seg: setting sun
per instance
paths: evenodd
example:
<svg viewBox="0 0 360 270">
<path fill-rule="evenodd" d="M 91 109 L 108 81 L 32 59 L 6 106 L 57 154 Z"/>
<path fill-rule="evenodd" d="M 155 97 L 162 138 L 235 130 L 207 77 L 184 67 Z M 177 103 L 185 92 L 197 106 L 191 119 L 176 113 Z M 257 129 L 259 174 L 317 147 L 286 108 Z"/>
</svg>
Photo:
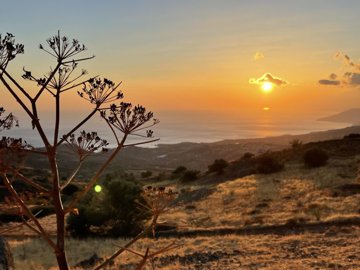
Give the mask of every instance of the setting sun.
<svg viewBox="0 0 360 270">
<path fill-rule="evenodd" d="M 264 82 L 261 86 L 261 88 L 264 93 L 268 93 L 271 92 L 274 86 L 273 85 L 271 82 Z"/>
</svg>

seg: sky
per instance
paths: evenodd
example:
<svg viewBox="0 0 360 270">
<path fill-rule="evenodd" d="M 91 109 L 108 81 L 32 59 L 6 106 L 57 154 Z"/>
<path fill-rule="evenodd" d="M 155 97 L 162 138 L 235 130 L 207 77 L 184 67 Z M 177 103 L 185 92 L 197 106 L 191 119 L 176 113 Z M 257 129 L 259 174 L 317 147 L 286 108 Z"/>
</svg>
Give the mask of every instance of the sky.
<svg viewBox="0 0 360 270">
<path fill-rule="evenodd" d="M 25 45 L 25 54 L 17 57 L 7 69 L 31 92 L 37 87 L 21 80 L 23 66 L 38 75 L 46 74 L 56 64 L 53 59 L 40 50 L 37 46 L 59 30 L 69 37 L 78 39 L 88 47 L 83 56 L 96 55 L 95 59 L 80 64 L 92 75 L 100 75 L 116 82 L 123 81 L 122 88 L 126 100 L 142 104 L 154 111 L 175 110 L 185 111 L 200 110 L 223 111 L 256 115 L 271 111 L 280 115 L 327 114 L 357 107 L 360 96 L 360 41 L 358 12 L 360 8 L 360 1 L 307 0 L 295 1 L 243 1 L 183 0 L 95 1 L 91 0 L 83 1 L 30 1 L 20 0 L 16 1 L 2 1 L 0 12 L 0 33 L 10 32 L 16 36 L 17 41 Z M 63 108 L 70 111 L 90 108 L 88 104 L 73 93 L 64 97 Z M 10 110 L 16 110 L 17 105 L 0 85 L 0 104 Z M 50 97 L 43 97 L 41 107 L 45 110 L 51 110 L 53 105 Z M 265 91 L 261 88 L 264 82 L 271 82 L 271 91 Z"/>
</svg>

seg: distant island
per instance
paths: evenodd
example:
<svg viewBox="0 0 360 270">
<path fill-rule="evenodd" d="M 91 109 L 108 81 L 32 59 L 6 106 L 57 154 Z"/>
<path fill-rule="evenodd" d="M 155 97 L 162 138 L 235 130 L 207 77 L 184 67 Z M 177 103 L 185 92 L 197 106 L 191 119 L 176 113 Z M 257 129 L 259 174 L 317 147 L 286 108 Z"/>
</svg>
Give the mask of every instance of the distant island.
<svg viewBox="0 0 360 270">
<path fill-rule="evenodd" d="M 354 109 L 350 109 L 327 117 L 319 118 L 318 121 L 324 121 L 342 123 L 349 123 L 355 125 L 359 125 L 360 123 L 360 108 L 352 108 Z"/>
</svg>

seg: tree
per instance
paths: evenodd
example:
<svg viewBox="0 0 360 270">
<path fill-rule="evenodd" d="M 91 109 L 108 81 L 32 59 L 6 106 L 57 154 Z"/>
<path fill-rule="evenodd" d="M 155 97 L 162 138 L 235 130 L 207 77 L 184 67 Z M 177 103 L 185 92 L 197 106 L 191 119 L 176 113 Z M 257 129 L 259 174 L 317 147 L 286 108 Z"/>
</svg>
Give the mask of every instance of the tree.
<svg viewBox="0 0 360 270">
<path fill-rule="evenodd" d="M 86 51 L 86 47 L 75 39 L 71 40 L 59 33 L 47 40 L 45 45 L 40 44 L 39 48 L 55 59 L 55 65 L 47 75 L 38 77 L 29 70 L 23 68 L 24 73 L 22 78 L 35 83 L 38 89 L 34 93 L 23 87 L 7 70 L 7 66 L 20 54 L 24 54 L 24 46 L 15 42 L 15 36 L 9 33 L 0 37 L 0 82 L 26 113 L 30 119 L 33 129 L 37 130 L 44 146 L 43 150 L 36 149 L 21 139 L 3 137 L 0 142 L 0 177 L 12 198 L 13 202 L 18 208 L 24 224 L 40 235 L 52 249 L 56 257 L 59 269 L 64 270 L 69 270 L 65 246 L 65 216 L 70 213 L 78 214 L 77 205 L 92 188 L 114 158 L 124 147 L 157 141 L 153 137 L 153 133 L 149 128 L 159 122 L 153 118 L 153 113 L 148 111 L 142 106 L 120 101 L 123 97 L 123 93 L 118 89 L 122 82 L 117 84 L 106 78 L 102 79 L 97 76 L 83 79 L 88 73 L 84 70 L 78 71 L 78 65 L 95 57 L 93 56 L 78 57 Z M 78 135 L 74 134 L 95 114 L 99 114 L 111 130 L 115 138 L 117 145 L 108 155 L 106 160 L 96 171 L 91 179 L 70 201 L 64 202 L 61 195 L 65 188 L 74 181 L 79 170 L 88 156 L 107 150 L 108 142 L 100 138 L 96 132 L 81 131 Z M 55 241 L 50 236 L 37 217 L 31 210 L 27 200 L 14 187 L 14 181 L 22 181 L 36 190 L 36 195 L 45 197 L 55 210 L 57 228 Z M 77 91 L 78 95 L 92 104 L 94 108 L 84 119 L 80 119 L 77 125 L 62 136 L 59 130 L 61 119 L 61 111 L 60 107 L 63 94 L 70 91 Z M 46 156 L 51 174 L 49 180 L 51 188 L 49 188 L 22 174 L 21 164 L 28 153 Z M 63 144 L 68 144 L 79 158 L 72 174 L 63 181 L 59 170 L 57 157 L 58 148 Z M 46 136 L 38 109 L 40 97 L 48 95 L 54 100 L 54 119 L 53 136 Z M 11 114 L 3 117 L 5 110 L 0 108 L 0 130 L 9 129 L 17 125 L 17 119 Z M 145 230 L 107 260 L 95 269 L 99 269 L 103 267 L 111 260 L 126 250 L 129 246 L 147 232 Z M 154 200 L 163 200 L 174 195 L 164 191 L 151 191 L 154 196 L 150 197 Z M 152 208 L 153 219 L 148 230 L 152 230 L 156 224 L 157 217 L 166 206 Z M 147 139 L 133 144 L 126 144 L 126 139 L 132 135 Z M 146 253 L 146 259 L 151 258 L 150 254 Z M 142 265 L 147 261 L 142 259 Z"/>
</svg>

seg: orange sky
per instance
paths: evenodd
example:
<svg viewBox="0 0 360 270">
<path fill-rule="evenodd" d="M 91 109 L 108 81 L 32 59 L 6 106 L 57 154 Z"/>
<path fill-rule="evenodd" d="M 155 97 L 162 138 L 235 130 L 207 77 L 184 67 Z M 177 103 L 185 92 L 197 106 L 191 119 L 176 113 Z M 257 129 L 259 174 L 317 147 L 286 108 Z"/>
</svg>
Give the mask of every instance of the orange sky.
<svg viewBox="0 0 360 270">
<path fill-rule="evenodd" d="M 13 32 L 19 41 L 25 44 L 26 54 L 18 57 L 8 69 L 19 79 L 24 66 L 39 75 L 47 72 L 49 67 L 56 65 L 49 56 L 38 50 L 38 44 L 59 30 L 84 42 L 89 49 L 85 55 L 95 54 L 97 58 L 81 66 L 88 70 L 90 75 L 99 74 L 115 81 L 123 81 L 123 89 L 127 100 L 145 105 L 155 112 L 161 110 L 226 110 L 233 111 L 245 109 L 254 115 L 263 113 L 263 108 L 268 107 L 279 114 L 319 112 L 329 113 L 356 107 L 360 96 L 357 83 L 343 82 L 343 74 L 347 72 L 357 75 L 358 69 L 350 63 L 357 63 L 360 53 L 354 30 L 358 29 L 357 8 L 360 4 L 354 0 L 347 6 L 331 1 L 287 3 L 283 1 L 251 1 L 254 3 L 208 1 L 172 3 L 157 0 L 152 6 L 146 3 L 136 4 L 125 1 L 110 1 L 106 7 L 94 2 L 86 8 L 86 13 L 75 20 L 74 15 L 85 7 L 75 3 L 66 19 L 38 16 L 51 8 L 51 4 L 38 6 L 24 4 L 20 14 L 28 24 L 27 30 L 11 20 L 11 14 L 0 12 L 0 21 L 3 32 Z M 249 84 L 249 78 L 259 78 L 267 73 L 284 80 L 289 84 L 275 87 L 271 93 L 265 94 L 261 91 L 261 85 Z M 77 110 L 89 108 L 88 104 L 74 93 L 63 98 L 63 106 L 67 110 Z M 16 104 L 0 85 L 1 105 L 10 110 L 18 110 Z M 338 85 L 322 84 L 318 80 L 331 81 L 328 76 L 333 73 L 337 74 Z M 41 107 L 45 110 L 52 110 L 51 97 L 44 97 Z M 351 62 L 333 58 L 339 51 L 351 57 Z M 20 80 L 31 92 L 34 87 Z"/>
</svg>

